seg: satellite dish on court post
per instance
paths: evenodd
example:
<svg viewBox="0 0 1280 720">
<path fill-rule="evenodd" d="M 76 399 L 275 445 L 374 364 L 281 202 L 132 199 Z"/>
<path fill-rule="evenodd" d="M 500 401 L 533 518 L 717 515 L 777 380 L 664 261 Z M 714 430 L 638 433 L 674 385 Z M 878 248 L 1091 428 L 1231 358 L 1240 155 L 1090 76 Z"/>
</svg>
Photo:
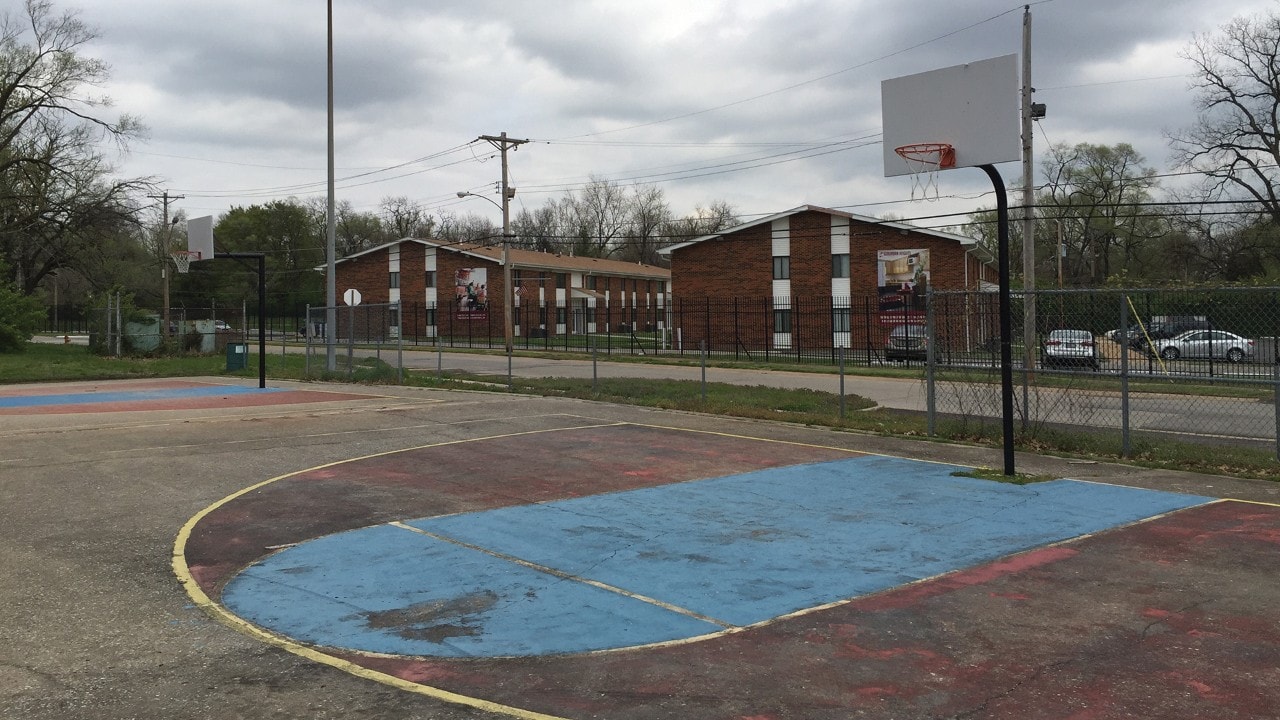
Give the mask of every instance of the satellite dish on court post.
<svg viewBox="0 0 1280 720">
<path fill-rule="evenodd" d="M 344 292 L 343 297 L 345 304 L 352 306 L 356 306 L 360 304 L 362 299 L 361 293 L 356 289 L 348 289 Z"/>
</svg>

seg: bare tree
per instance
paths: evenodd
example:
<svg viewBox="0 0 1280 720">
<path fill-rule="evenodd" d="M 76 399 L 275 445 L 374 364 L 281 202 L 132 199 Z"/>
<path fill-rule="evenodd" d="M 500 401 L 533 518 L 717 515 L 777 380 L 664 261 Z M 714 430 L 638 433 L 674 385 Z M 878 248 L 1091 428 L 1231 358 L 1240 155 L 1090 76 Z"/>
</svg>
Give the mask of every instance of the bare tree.
<svg viewBox="0 0 1280 720">
<path fill-rule="evenodd" d="M 522 208 L 512 223 L 515 246 L 526 249 L 547 252 L 557 252 L 562 233 L 559 222 L 559 216 L 556 200 L 552 199 L 532 212 Z"/>
<path fill-rule="evenodd" d="M 669 222 L 664 232 L 667 244 L 674 244 L 717 232 L 740 224 L 736 209 L 726 201 L 718 200 L 711 203 L 708 207 L 696 206 L 693 213 Z"/>
<path fill-rule="evenodd" d="M 589 184 L 579 193 L 569 195 L 561 206 L 566 225 L 570 230 L 572 237 L 571 251 L 576 254 L 605 258 L 612 256 L 617 250 L 628 221 L 628 203 L 625 190 L 615 183 L 591 175 Z"/>
<path fill-rule="evenodd" d="M 48 0 L 26 0 L 22 12 L 6 12 L 0 19 L 0 258 L 8 260 L 23 292 L 32 292 L 44 276 L 60 267 L 82 265 L 81 271 L 91 270 L 86 247 L 107 234 L 118 235 L 121 223 L 137 225 L 139 213 L 138 196 L 148 188 L 145 180 L 111 180 L 112 169 L 96 146 L 103 137 L 123 143 L 142 134 L 142 126 L 130 116 L 109 117 L 110 99 L 93 91 L 109 78 L 109 68 L 102 62 L 79 54 L 97 36 L 73 13 L 55 14 Z"/>
<path fill-rule="evenodd" d="M 398 239 L 409 238 L 429 238 L 433 235 L 436 224 L 435 218 L 417 203 L 404 196 L 384 197 L 379 206 L 385 227 Z"/>
<path fill-rule="evenodd" d="M 485 245 L 495 245 L 501 243 L 502 231 L 500 227 L 494 225 L 492 221 L 482 216 L 471 213 L 460 216 L 451 212 L 440 212 L 440 222 L 435 234 L 439 239 L 452 243 L 473 243 Z"/>
<path fill-rule="evenodd" d="M 654 185 L 636 185 L 630 200 L 630 211 L 619 254 L 621 259 L 649 264 L 656 264 L 663 260 L 656 251 L 666 243 L 662 232 L 673 217 L 662 190 Z"/>
<path fill-rule="evenodd" d="M 1280 43 L 1280 16 L 1273 13 L 1257 17 L 1233 19 L 1214 36 L 1196 36 L 1184 55 L 1196 68 L 1193 84 L 1199 116 L 1194 126 L 1168 135 L 1178 165 L 1204 174 L 1209 187 L 1221 196 L 1250 198 L 1258 202 L 1275 222 L 1280 222 L 1280 198 L 1277 194 L 1277 181 L 1280 177 L 1280 138 L 1277 133 L 1277 116 L 1280 105 L 1280 65 L 1277 48 Z"/>
</svg>

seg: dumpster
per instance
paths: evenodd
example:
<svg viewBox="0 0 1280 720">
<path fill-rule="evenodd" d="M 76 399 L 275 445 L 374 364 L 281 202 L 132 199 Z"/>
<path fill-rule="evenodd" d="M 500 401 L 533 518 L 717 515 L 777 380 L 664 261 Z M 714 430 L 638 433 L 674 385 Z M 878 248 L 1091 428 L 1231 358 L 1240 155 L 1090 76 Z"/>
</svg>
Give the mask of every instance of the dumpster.
<svg viewBox="0 0 1280 720">
<path fill-rule="evenodd" d="M 248 352 L 248 345 L 244 343 L 228 343 L 226 346 L 226 371 L 244 370 L 247 366 Z"/>
</svg>

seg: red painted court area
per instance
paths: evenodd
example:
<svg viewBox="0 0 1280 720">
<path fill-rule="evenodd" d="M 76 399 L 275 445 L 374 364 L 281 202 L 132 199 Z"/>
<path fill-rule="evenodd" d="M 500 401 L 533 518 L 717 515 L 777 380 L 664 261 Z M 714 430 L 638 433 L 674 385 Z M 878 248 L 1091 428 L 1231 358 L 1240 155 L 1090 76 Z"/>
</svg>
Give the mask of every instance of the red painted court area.
<svg viewBox="0 0 1280 720">
<path fill-rule="evenodd" d="M 571 655 L 498 658 L 436 658 L 388 656 L 280 642 L 331 659 L 334 664 L 445 699 L 476 699 L 479 706 L 520 717 L 564 718 L 752 720 L 875 718 L 1280 718 L 1280 628 L 1274 606 L 1280 595 L 1280 507 L 1223 500 L 1010 557 L 718 636 L 667 645 Z M 443 444 L 308 471 L 249 489 L 200 515 L 177 548 L 197 592 L 216 605 L 225 583 L 245 566 L 281 548 L 332 533 L 394 521 L 537 503 L 859 455 L 845 450 L 624 424 Z"/>
<path fill-rule="evenodd" d="M 284 405 L 362 399 L 371 397 L 367 395 L 325 391 L 261 389 L 186 380 L 145 380 L 47 384 L 23 386 L 0 387 L 0 415 L 38 415 L 211 409 Z"/>
</svg>

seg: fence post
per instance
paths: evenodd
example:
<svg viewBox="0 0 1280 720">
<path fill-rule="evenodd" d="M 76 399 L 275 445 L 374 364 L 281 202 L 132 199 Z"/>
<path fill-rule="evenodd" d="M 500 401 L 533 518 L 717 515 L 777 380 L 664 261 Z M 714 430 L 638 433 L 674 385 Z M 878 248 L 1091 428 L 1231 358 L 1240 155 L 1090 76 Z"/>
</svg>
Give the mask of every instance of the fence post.
<svg viewBox="0 0 1280 720">
<path fill-rule="evenodd" d="M 936 351 L 937 339 L 933 287 L 931 283 L 926 289 L 926 336 L 927 340 L 926 351 L 926 397 L 927 419 L 927 434 L 932 437 L 936 434 L 936 406 L 935 383 Z"/>
<path fill-rule="evenodd" d="M 397 352 L 397 384 L 404 384 L 404 364 L 403 360 L 404 340 L 404 325 L 403 308 L 402 303 L 398 302 L 394 304 L 397 324 L 397 339 L 398 343 Z"/>
<path fill-rule="evenodd" d="M 1280 330 L 1273 329 L 1271 356 L 1265 360 L 1271 364 L 1273 377 L 1273 400 L 1275 423 L 1273 430 L 1275 446 L 1275 458 L 1280 461 Z M 1273 323 L 1280 323 L 1280 303 L 1277 303 L 1277 296 L 1273 291 L 1272 296 L 1272 315 Z"/>
<path fill-rule="evenodd" d="M 593 394 L 598 394 L 598 374 L 597 345 L 595 337 L 591 337 L 591 344 L 592 370 L 592 390 Z"/>
<path fill-rule="evenodd" d="M 707 355 L 707 341 L 704 339 L 699 342 L 700 347 L 701 363 L 701 394 L 702 402 L 705 404 L 707 398 L 706 377 Z"/>
<path fill-rule="evenodd" d="M 1120 374 L 1121 384 L 1121 419 L 1122 441 L 1121 456 L 1127 458 L 1130 454 L 1130 422 L 1129 399 L 1129 349 L 1128 338 L 1129 316 L 1128 298 L 1126 294 L 1120 293 L 1120 327 L 1119 334 L 1122 341 L 1120 350 L 1121 360 Z"/>
<path fill-rule="evenodd" d="M 304 357 L 304 377 L 309 377 L 310 373 L 310 363 L 312 347 L 311 340 L 311 307 L 308 302 L 305 307 L 305 314 L 303 327 L 304 331 L 305 348 Z"/>
<path fill-rule="evenodd" d="M 839 416 L 842 423 L 845 419 L 846 411 L 845 380 L 845 348 L 842 346 L 837 348 L 838 352 L 839 368 Z"/>
</svg>

